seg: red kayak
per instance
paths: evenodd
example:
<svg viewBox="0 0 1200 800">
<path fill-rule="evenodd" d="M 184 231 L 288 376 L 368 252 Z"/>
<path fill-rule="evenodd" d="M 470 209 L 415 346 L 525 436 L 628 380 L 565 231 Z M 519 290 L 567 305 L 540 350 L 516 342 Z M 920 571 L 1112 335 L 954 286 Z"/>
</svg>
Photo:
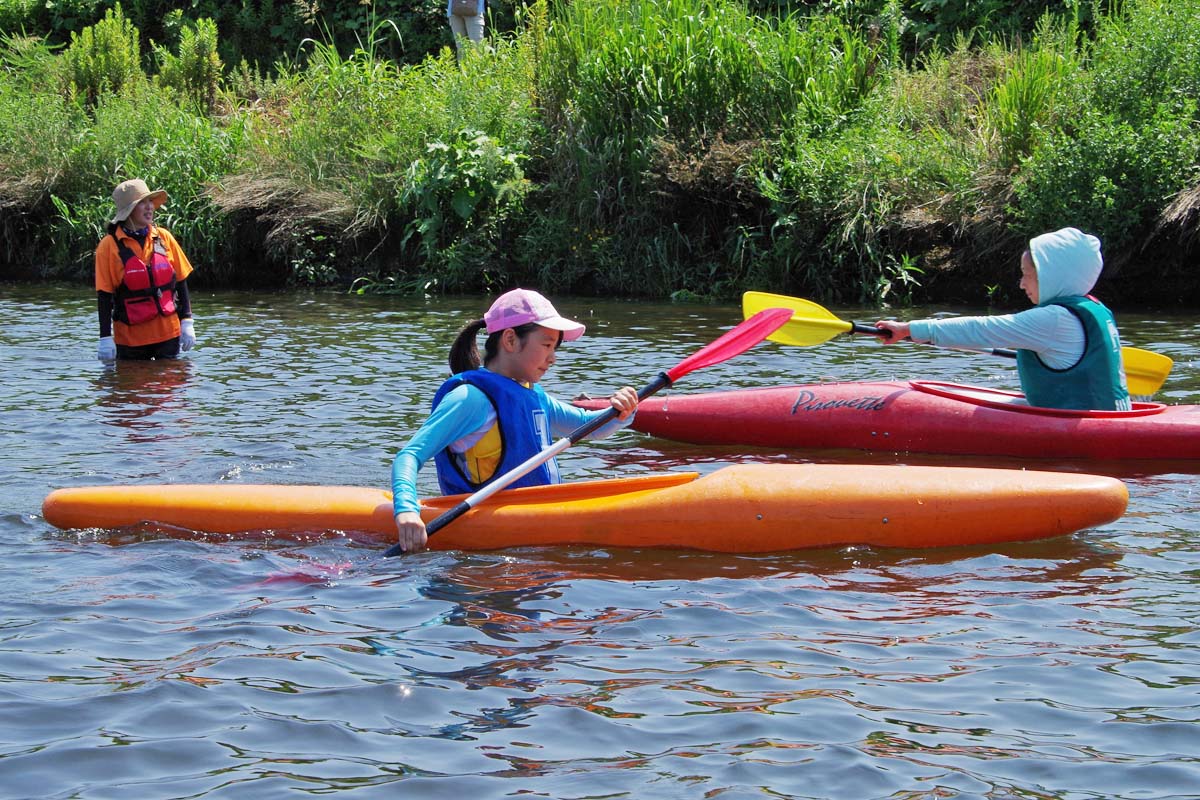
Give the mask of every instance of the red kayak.
<svg viewBox="0 0 1200 800">
<path fill-rule="evenodd" d="M 794 448 L 843 448 L 899 452 L 1107 460 L 1150 459 L 1179 460 L 1200 459 L 1200 406 L 1136 402 L 1130 411 L 1073 411 L 1030 406 L 1019 393 L 930 381 L 855 382 L 786 386 L 655 398 L 641 403 L 632 428 L 656 436 L 690 443 L 751 445 Z"/>
</svg>

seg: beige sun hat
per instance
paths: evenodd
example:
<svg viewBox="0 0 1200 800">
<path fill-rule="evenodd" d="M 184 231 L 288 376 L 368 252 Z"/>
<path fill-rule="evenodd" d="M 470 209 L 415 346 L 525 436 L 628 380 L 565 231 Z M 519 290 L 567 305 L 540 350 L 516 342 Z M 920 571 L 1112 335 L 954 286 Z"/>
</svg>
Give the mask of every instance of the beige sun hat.
<svg viewBox="0 0 1200 800">
<path fill-rule="evenodd" d="M 169 200 L 167 193 L 162 190 L 151 191 L 142 179 L 131 179 L 121 183 L 114 189 L 112 197 L 117 209 L 111 223 L 116 224 L 128 218 L 137 204 L 148 197 L 152 199 L 155 209 L 159 208 Z"/>
</svg>

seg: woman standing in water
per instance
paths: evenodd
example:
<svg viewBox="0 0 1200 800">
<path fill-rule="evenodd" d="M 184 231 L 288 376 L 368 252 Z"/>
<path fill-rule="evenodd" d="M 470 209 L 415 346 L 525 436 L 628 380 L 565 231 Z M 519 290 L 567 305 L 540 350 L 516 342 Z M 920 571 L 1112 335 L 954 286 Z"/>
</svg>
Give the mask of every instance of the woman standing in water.
<svg viewBox="0 0 1200 800">
<path fill-rule="evenodd" d="M 187 283 L 192 267 L 179 245 L 167 230 L 154 225 L 154 214 L 169 198 L 164 190 L 151 191 L 143 180 L 133 179 L 121 183 L 112 191 L 116 212 L 95 252 L 95 286 L 97 293 L 99 328 L 98 358 L 106 363 L 121 359 L 144 360 L 178 357 L 179 352 L 189 350 L 196 342 Z"/>
</svg>

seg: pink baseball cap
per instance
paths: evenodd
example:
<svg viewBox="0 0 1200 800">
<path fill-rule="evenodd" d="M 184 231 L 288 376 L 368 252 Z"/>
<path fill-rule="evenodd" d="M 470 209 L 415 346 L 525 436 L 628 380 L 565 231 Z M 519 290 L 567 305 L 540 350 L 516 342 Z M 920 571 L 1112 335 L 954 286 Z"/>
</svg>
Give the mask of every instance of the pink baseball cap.
<svg viewBox="0 0 1200 800">
<path fill-rule="evenodd" d="M 500 296 L 492 305 L 484 316 L 488 334 L 530 323 L 534 323 L 555 330 L 562 331 L 564 341 L 572 341 L 581 337 L 586 329 L 584 325 L 560 316 L 551 303 L 539 293 L 524 289 L 514 289 Z"/>
</svg>

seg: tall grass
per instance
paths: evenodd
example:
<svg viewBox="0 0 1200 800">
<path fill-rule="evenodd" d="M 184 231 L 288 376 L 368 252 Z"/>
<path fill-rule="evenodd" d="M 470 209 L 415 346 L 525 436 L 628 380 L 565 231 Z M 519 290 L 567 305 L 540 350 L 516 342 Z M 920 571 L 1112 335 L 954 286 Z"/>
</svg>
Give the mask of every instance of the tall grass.
<svg viewBox="0 0 1200 800">
<path fill-rule="evenodd" d="M 204 269 L 196 274 L 199 282 L 236 282 L 236 262 L 233 258 L 228 221 L 205 194 L 205 188 L 231 170 L 241 145 L 242 128 L 239 124 L 219 125 L 207 118 L 196 115 L 189 104 L 179 105 L 145 87 L 137 93 L 102 96 L 90 126 L 74 135 L 68 148 L 60 154 L 64 170 L 52 188 L 57 214 L 53 217 L 52 236 L 57 263 L 67 266 L 68 274 L 87 273 L 90 255 L 114 209 L 111 198 L 112 188 L 122 180 L 139 176 L 153 188 L 167 190 L 170 200 L 155 219 L 173 232 L 196 265 Z"/>
<path fill-rule="evenodd" d="M 1011 170 L 1034 151 L 1042 138 L 1067 124 L 1083 109 L 1087 74 L 1083 67 L 1087 52 L 1080 50 L 1079 30 L 1073 19 L 1063 20 L 1046 15 L 1042 17 L 1033 45 L 1028 48 L 1017 47 L 1005 73 L 993 88 L 988 102 L 984 133 L 989 141 L 993 159 L 999 170 Z"/>
<path fill-rule="evenodd" d="M 250 111 L 248 149 L 237 173 L 226 180 L 216 198 L 228 214 L 251 210 L 266 222 L 266 246 L 295 262 L 296 253 L 311 247 L 312 237 L 336 234 L 342 254 L 348 248 L 374 261 L 360 268 L 360 274 L 379 269 L 396 273 L 428 272 L 420 252 L 402 250 L 403 234 L 413 211 L 405 193 L 415 165 L 428 158 L 430 144 L 455 142 L 467 130 L 480 132 L 508 153 L 527 153 L 534 127 L 531 54 L 521 41 L 493 40 L 489 47 L 470 51 L 460 62 L 449 49 L 417 66 L 402 67 L 377 56 L 371 40 L 346 57 L 331 46 L 314 43 L 306 70 L 278 84 L 265 113 Z"/>
<path fill-rule="evenodd" d="M 786 19 L 773 26 L 747 13 L 740 4 L 723 0 L 599 0 L 567 6 L 553 27 L 540 63 L 542 109 L 558 134 L 584 158 L 603 151 L 618 160 L 615 177 L 635 180 L 650 161 L 649 140 L 663 136 L 694 150 L 720 136 L 733 141 L 771 136 L 787 121 L 800 115 L 812 126 L 829 126 L 851 111 L 872 86 L 871 71 L 877 54 L 860 38 L 833 18 L 823 18 L 808 28 L 795 19 Z"/>
<path fill-rule="evenodd" d="M 0 44 L 0 122 L 0 208 L 6 209 L 4 237 L 10 263 L 34 265 L 46 276 L 75 278 L 90 274 L 91 253 L 113 213 L 111 190 L 121 181 L 135 176 L 169 192 L 171 200 L 158 219 L 178 235 L 185 249 L 200 265 L 228 263 L 229 224 L 205 195 L 205 186 L 230 171 L 241 144 L 241 125 L 235 121 L 218 123 L 153 91 L 145 75 L 140 72 L 116 91 L 110 86 L 85 103 L 58 92 L 52 76 L 64 74 L 47 46 L 11 36 Z M 227 281 L 231 275 L 208 271 L 197 278 Z"/>
<path fill-rule="evenodd" d="M 1122 271 L 1126 285 L 1135 291 L 1139 275 L 1155 281 L 1162 274 L 1161 252 L 1149 257 L 1143 255 L 1156 247 L 1168 256 L 1176 247 L 1176 237 L 1187 233 L 1160 219 L 1175 199 L 1200 183 L 1200 80 L 1200 0 L 1131 2 L 1099 20 L 1087 75 L 1087 102 L 1025 160 L 1015 188 L 1014 225 L 1025 235 L 1069 223 L 1095 231 L 1103 237 L 1107 262 Z M 1165 227 L 1169 234 L 1157 243 L 1153 240 Z"/>
<path fill-rule="evenodd" d="M 910 301 L 921 272 L 919 256 L 933 248 L 956 215 L 956 202 L 971 190 L 977 154 L 968 142 L 945 135 L 940 128 L 905 124 L 911 109 L 895 107 L 896 95 L 878 97 L 856 124 L 845 127 L 834 136 L 813 137 L 797 131 L 784 142 L 768 166 L 759 172 L 758 185 L 771 204 L 771 222 L 753 279 L 757 286 L 809 295 L 850 299 L 861 302 Z"/>
<path fill-rule="evenodd" d="M 744 223 L 709 190 L 678 178 L 689 173 L 704 181 L 724 183 L 734 195 L 738 184 L 751 188 L 746 171 L 763 144 L 793 122 L 818 130 L 832 130 L 843 124 L 877 83 L 878 52 L 866 40 L 831 17 L 808 23 L 795 17 L 769 22 L 748 13 L 742 4 L 725 0 L 598 0 L 564 6 L 554 21 L 539 60 L 539 91 L 551 152 L 547 163 L 548 209 L 536 221 L 523 245 L 539 250 L 543 276 L 578 276 L 585 272 L 578 260 L 602 260 L 601 274 L 590 287 L 607 291 L 660 294 L 681 290 L 704 295 L 730 291 L 740 276 L 720 270 Z M 646 269 L 620 269 L 621 264 L 644 264 Z M 664 229 L 662 219 L 678 221 Z"/>
<path fill-rule="evenodd" d="M 1200 1 L 1170 5 L 1148 0 L 1099 21 L 1094 42 L 1083 38 L 1075 17 L 1043 16 L 1030 43 L 1013 45 L 994 40 L 930 55 L 913 70 L 894 70 L 890 103 L 873 97 L 867 111 L 834 138 L 795 129 L 758 181 L 771 202 L 774 221 L 760 260 L 768 282 L 807 291 L 879 301 L 912 281 L 943 280 L 948 253 L 972 266 L 983 260 L 1001 270 L 1030 236 L 1071 224 L 1101 236 L 1108 262 L 1116 268 L 1143 252 L 1169 200 L 1195 181 L 1198 148 L 1195 44 L 1200 33 Z M 955 289 L 956 295 L 983 300 L 987 279 Z M 978 268 L 957 270 L 965 275 L 981 274 Z M 905 265 L 924 271 L 911 276 Z"/>
<path fill-rule="evenodd" d="M 870 96 L 860 113 L 832 133 L 797 120 L 783 137 L 757 181 L 772 205 L 769 233 L 758 238 L 759 285 L 787 287 L 797 292 L 870 302 L 906 302 L 919 295 L 918 284 L 941 278 L 953 247 L 978 256 L 1009 246 L 1004 219 L 1012 194 L 1013 177 L 1023 160 L 1080 108 L 1082 68 L 1073 25 L 1046 18 L 1030 48 L 1011 49 L 999 43 L 961 35 L 950 51 L 930 53 L 911 68 L 890 69 L 886 89 Z M 974 291 L 979 298 L 985 291 L 981 282 Z"/>
<path fill-rule="evenodd" d="M 31 259 L 38 249 L 29 243 L 48 244 L 43 221 L 54 214 L 52 194 L 69 173 L 65 157 L 87 119 L 82 109 L 62 102 L 61 96 L 51 89 L 57 82 L 53 53 L 38 42 L 22 37 L 5 37 L 0 43 L 0 183 L 0 243 L 3 247 L 3 263 L 18 265 Z M 39 260 L 24 268 L 12 267 L 12 273 L 19 275 L 37 275 L 36 265 L 53 259 Z"/>
<path fill-rule="evenodd" d="M 207 24 L 172 56 L 136 64 L 128 58 L 129 37 L 107 33 L 68 57 L 26 36 L 0 39 L 0 233 L 10 263 L 51 263 L 56 274 L 85 277 L 117 181 L 136 176 L 169 190 L 172 200 L 160 217 L 203 267 L 197 277 L 224 281 L 265 268 L 285 270 L 300 284 L 358 280 L 358 288 L 474 290 L 526 282 L 554 291 L 727 298 L 748 287 L 865 301 L 908 302 L 930 297 L 981 300 L 1001 270 L 1008 276 L 1022 237 L 1071 223 L 1100 235 L 1112 265 L 1153 252 L 1186 264 L 1164 241 L 1200 241 L 1179 228 L 1200 217 L 1197 166 L 1200 149 L 1200 0 L 1128 0 L 1081 28 L 1076 15 L 1044 16 L 1032 36 L 999 38 L 976 30 L 904 64 L 900 50 L 917 17 L 909 0 L 796 4 L 849 14 L 812 14 L 752 14 L 741 0 L 533 0 L 517 14 L 517 33 L 492 36 L 459 59 L 449 48 L 410 67 L 395 62 L 400 26 L 345 4 L 339 13 L 372 25 L 355 29 L 357 48 L 307 41 L 297 61 L 280 64 L 278 78 L 243 65 L 218 88 L 213 56 L 228 48 Z M 108 48 L 121 51 L 121 79 L 76 80 L 79 92 L 60 92 L 81 65 L 104 66 Z"/>
</svg>

